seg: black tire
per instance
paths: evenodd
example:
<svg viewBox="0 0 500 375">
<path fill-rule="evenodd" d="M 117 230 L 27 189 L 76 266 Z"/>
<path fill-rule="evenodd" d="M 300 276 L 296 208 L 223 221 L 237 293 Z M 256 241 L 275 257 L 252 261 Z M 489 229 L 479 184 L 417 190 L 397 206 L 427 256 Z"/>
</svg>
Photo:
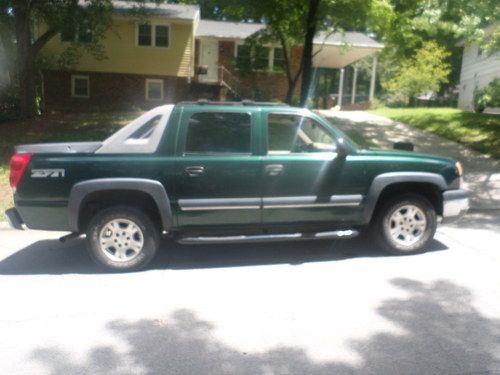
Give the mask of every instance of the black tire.
<svg viewBox="0 0 500 375">
<path fill-rule="evenodd" d="M 135 208 L 126 206 L 116 206 L 105 209 L 94 216 L 88 225 L 86 234 L 87 240 L 87 248 L 92 259 L 99 265 L 113 271 L 121 272 L 138 270 L 146 266 L 154 257 L 159 247 L 160 239 L 160 234 L 158 226 L 154 224 L 150 217 L 143 212 Z M 112 228 L 119 228 L 113 232 L 110 228 L 106 234 L 104 231 L 106 225 L 112 222 L 116 225 Z M 101 234 L 106 235 L 112 233 L 110 237 L 106 237 L 103 243 L 111 243 L 112 246 L 102 245 L 100 239 Z M 131 229 L 132 242 L 125 231 Z M 122 255 L 124 259 L 117 259 Z M 124 229 L 121 227 L 127 225 Z M 116 245 L 110 241 L 116 242 Z M 142 243 L 142 247 L 138 245 Z M 117 249 L 121 249 L 119 253 Z"/>
<path fill-rule="evenodd" d="M 371 225 L 371 232 L 377 244 L 386 252 L 397 255 L 407 255 L 425 252 L 426 247 L 433 238 L 437 227 L 436 211 L 430 202 L 424 197 L 417 194 L 406 194 L 397 196 L 384 202 L 377 211 Z M 404 222 L 401 215 L 401 221 L 396 220 L 393 214 L 397 215 L 397 210 L 402 215 L 411 215 L 409 210 L 405 211 L 405 207 L 417 207 L 415 215 L 412 220 L 406 219 Z M 401 243 L 413 236 L 415 242 Z M 423 219 L 419 217 L 423 215 Z"/>
</svg>

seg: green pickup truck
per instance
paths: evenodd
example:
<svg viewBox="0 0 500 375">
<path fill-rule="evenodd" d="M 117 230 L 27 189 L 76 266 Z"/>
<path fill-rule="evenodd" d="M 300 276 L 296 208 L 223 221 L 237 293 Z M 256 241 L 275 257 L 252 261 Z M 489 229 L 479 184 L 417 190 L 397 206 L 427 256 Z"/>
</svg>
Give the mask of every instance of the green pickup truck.
<svg viewBox="0 0 500 375">
<path fill-rule="evenodd" d="M 73 232 L 72 236 L 86 235 L 90 255 L 99 264 L 114 270 L 134 270 L 145 266 L 158 251 L 161 235 L 168 235 L 184 244 L 346 238 L 355 236 L 364 228 L 369 229 L 379 247 L 396 254 L 410 254 L 423 251 L 435 233 L 438 217 L 445 219 L 460 217 L 468 208 L 468 193 L 461 189 L 462 168 L 459 163 L 445 158 L 399 150 L 384 151 L 361 148 L 327 120 L 309 110 L 280 104 L 247 102 L 225 103 L 199 101 L 157 107 L 141 116 L 102 142 L 39 144 L 17 146 L 11 161 L 10 183 L 14 190 L 15 207 L 6 212 L 12 227 Z"/>
</svg>

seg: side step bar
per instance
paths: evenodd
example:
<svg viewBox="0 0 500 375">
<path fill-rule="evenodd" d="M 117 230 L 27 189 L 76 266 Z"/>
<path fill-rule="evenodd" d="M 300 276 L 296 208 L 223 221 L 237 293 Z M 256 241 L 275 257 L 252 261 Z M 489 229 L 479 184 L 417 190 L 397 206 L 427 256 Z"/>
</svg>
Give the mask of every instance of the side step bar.
<svg viewBox="0 0 500 375">
<path fill-rule="evenodd" d="M 336 230 L 338 231 L 333 231 L 313 233 L 302 233 L 280 234 L 258 235 L 248 235 L 226 236 L 218 236 L 182 237 L 177 240 L 178 243 L 183 244 L 205 244 L 210 243 L 214 244 L 233 243 L 256 242 L 290 241 L 294 240 L 337 239 L 352 238 L 358 236 L 359 232 L 356 230 Z"/>
</svg>

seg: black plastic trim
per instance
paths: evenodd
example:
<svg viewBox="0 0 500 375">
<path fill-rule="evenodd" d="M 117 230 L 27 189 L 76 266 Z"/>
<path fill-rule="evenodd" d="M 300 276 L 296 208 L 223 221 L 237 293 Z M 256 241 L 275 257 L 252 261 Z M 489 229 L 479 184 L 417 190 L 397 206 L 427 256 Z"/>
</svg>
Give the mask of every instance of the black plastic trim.
<svg viewBox="0 0 500 375">
<path fill-rule="evenodd" d="M 420 172 L 391 172 L 381 174 L 375 177 L 370 187 L 367 195 L 363 218 L 366 224 L 370 221 L 379 197 L 382 191 L 387 187 L 393 184 L 406 182 L 415 183 L 428 183 L 434 185 L 442 191 L 447 189 L 448 185 L 442 175 L 436 173 Z"/>
<path fill-rule="evenodd" d="M 15 229 L 24 230 L 23 224 L 24 224 L 22 219 L 18 212 L 15 208 L 10 208 L 5 211 L 5 214 L 8 222 L 11 227 Z"/>
<path fill-rule="evenodd" d="M 75 184 L 71 190 L 68 203 L 68 214 L 69 226 L 73 232 L 82 232 L 78 220 L 82 203 L 87 195 L 93 193 L 100 191 L 121 190 L 127 190 L 144 192 L 152 197 L 156 204 L 158 209 L 164 230 L 170 230 L 173 224 L 173 220 L 169 198 L 164 187 L 159 181 L 147 179 L 131 178 L 106 178 L 102 179 L 95 179 L 85 181 Z"/>
</svg>

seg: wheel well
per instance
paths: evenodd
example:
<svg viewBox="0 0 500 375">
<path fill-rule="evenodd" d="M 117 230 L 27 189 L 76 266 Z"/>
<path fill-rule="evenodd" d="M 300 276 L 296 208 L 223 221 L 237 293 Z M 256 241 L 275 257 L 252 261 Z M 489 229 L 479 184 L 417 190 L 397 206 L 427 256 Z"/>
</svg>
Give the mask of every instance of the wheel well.
<svg viewBox="0 0 500 375">
<path fill-rule="evenodd" d="M 99 191 L 88 194 L 81 203 L 78 219 L 78 226 L 81 232 L 85 232 L 90 221 L 98 212 L 110 207 L 119 205 L 135 207 L 148 215 L 157 225 L 161 227 L 161 217 L 156 203 L 150 195 L 142 191 L 126 190 L 108 190 L 104 191 Z"/>
<path fill-rule="evenodd" d="M 374 213 L 376 213 L 382 204 L 395 196 L 409 193 L 419 195 L 425 197 L 429 201 L 436 211 L 437 215 L 441 215 L 443 211 L 443 205 L 441 191 L 436 185 L 429 183 L 418 183 L 408 182 L 406 183 L 397 183 L 389 185 L 383 189 L 378 198 L 375 208 Z"/>
</svg>

